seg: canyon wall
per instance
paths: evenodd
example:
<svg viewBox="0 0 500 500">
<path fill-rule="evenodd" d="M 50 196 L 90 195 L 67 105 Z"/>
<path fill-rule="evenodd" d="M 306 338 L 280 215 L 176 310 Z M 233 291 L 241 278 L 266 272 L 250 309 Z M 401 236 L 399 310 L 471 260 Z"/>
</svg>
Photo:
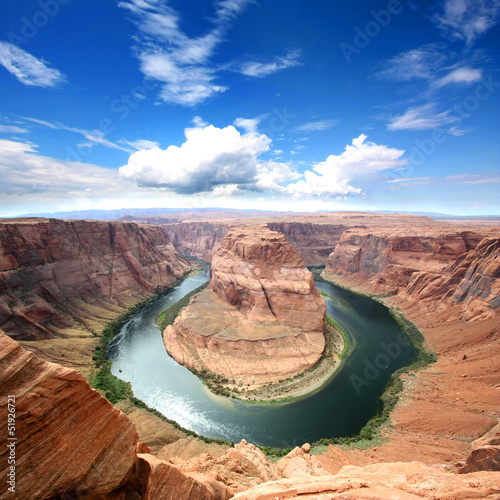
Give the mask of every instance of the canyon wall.
<svg viewBox="0 0 500 500">
<path fill-rule="evenodd" d="M 174 246 L 179 252 L 195 256 L 207 261 L 211 261 L 213 256 L 217 251 L 223 238 L 229 229 L 231 222 L 214 222 L 202 221 L 200 222 L 187 222 L 171 224 L 167 224 L 163 226 L 169 235 Z"/>
<path fill-rule="evenodd" d="M 446 300 L 451 303 L 463 305 L 464 312 L 469 318 L 484 313 L 489 314 L 500 307 L 500 263 L 498 230 L 457 231 L 451 228 L 443 228 L 429 232 L 416 229 L 395 232 L 388 229 L 379 229 L 375 231 L 361 230 L 349 230 L 344 233 L 339 244 L 329 258 L 324 273 L 326 277 L 339 277 L 372 293 L 398 295 L 413 300 Z"/>
<path fill-rule="evenodd" d="M 343 212 L 289 216 L 282 215 L 272 218 L 254 213 L 250 213 L 244 218 L 241 212 L 212 212 L 209 219 L 206 214 L 192 214 L 132 217 L 125 217 L 121 219 L 150 224 L 161 225 L 169 234 L 173 244 L 179 252 L 194 255 L 209 262 L 217 251 L 224 236 L 230 228 L 243 225 L 266 225 L 269 229 L 283 233 L 307 266 L 325 265 L 328 257 L 339 242 L 342 234 L 348 229 L 358 228 L 362 229 L 383 227 L 392 228 L 432 227 L 438 227 L 438 223 L 427 217 L 402 214 L 375 214 L 351 212 Z"/>
<path fill-rule="evenodd" d="M 226 235 L 212 262 L 210 288 L 194 297 L 189 306 L 183 310 L 174 323 L 164 331 L 164 342 L 168 352 L 180 363 L 199 372 L 208 371 L 244 384 L 270 382 L 291 377 L 314 365 L 320 359 L 325 343 L 323 329 L 325 310 L 324 300 L 315 287 L 313 276 L 306 268 L 297 253 L 282 234 L 270 230 L 264 226 L 251 225 L 234 227 Z"/>
<path fill-rule="evenodd" d="M 93 306 L 115 309 L 114 316 L 121 307 L 126 307 L 166 287 L 186 273 L 191 265 L 176 251 L 164 229 L 152 226 L 141 226 L 134 223 L 101 222 L 95 221 L 65 221 L 53 219 L 19 219 L 11 222 L 7 220 L 0 222 L 0 326 L 8 335 L 20 340 L 35 340 L 51 338 L 56 330 L 73 327 L 75 320 L 85 324 Z"/>
<path fill-rule="evenodd" d="M 345 224 L 336 224 L 303 222 L 271 221 L 266 224 L 269 229 L 283 233 L 307 266 L 320 266 L 325 264 L 329 256 L 340 241 L 340 239 L 347 227 Z"/>
</svg>

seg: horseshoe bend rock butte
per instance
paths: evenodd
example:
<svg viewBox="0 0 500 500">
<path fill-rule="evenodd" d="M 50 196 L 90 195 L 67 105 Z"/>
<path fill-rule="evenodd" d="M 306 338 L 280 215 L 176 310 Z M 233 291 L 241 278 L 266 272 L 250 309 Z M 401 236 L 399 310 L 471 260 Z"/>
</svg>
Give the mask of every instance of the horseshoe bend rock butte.
<svg viewBox="0 0 500 500">
<path fill-rule="evenodd" d="M 211 372 L 246 383 L 265 383 L 291 377 L 314 365 L 321 357 L 325 344 L 323 329 L 325 314 L 325 302 L 315 287 L 313 276 L 283 234 L 272 231 L 265 227 L 252 225 L 233 228 L 228 232 L 212 262 L 210 289 L 197 294 L 172 325 L 164 331 L 164 343 L 169 353 L 180 363 L 192 369 Z"/>
</svg>

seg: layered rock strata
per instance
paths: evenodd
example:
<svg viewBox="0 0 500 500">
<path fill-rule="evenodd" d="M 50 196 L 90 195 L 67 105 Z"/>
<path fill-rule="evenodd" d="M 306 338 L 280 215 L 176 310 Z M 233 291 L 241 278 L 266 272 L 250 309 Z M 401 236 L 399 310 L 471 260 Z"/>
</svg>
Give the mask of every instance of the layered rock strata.
<svg viewBox="0 0 500 500">
<path fill-rule="evenodd" d="M 435 232 L 419 232 L 418 229 L 396 234 L 384 229 L 373 232 L 363 230 L 350 230 L 345 232 L 339 244 L 329 258 L 323 275 L 342 277 L 351 283 L 360 285 L 371 293 L 400 295 L 412 300 L 446 300 L 454 304 L 461 304 L 469 318 L 498 309 L 500 305 L 500 241 L 498 237 L 486 237 L 480 232 L 459 232 L 445 229 Z"/>
<path fill-rule="evenodd" d="M 86 325 L 86 320 L 93 315 L 92 307 L 117 311 L 167 286 L 187 272 L 190 264 L 174 248 L 164 230 L 158 227 L 138 225 L 134 223 L 124 223 L 89 221 L 66 221 L 51 219 L 19 219 L 0 222 L 0 326 L 8 335 L 20 340 L 37 340 L 50 338 L 61 329 L 74 327 L 76 321 Z"/>
<path fill-rule="evenodd" d="M 301 259 L 282 234 L 274 232 L 265 227 L 241 226 L 229 230 L 212 262 L 210 288 L 194 297 L 189 306 L 183 310 L 173 325 L 164 330 L 164 342 L 168 352 L 180 363 L 199 372 L 208 371 L 246 384 L 270 382 L 293 376 L 314 365 L 322 355 L 325 343 L 323 331 L 325 312 L 324 300 L 315 287 L 313 276 L 305 267 Z"/>
<path fill-rule="evenodd" d="M 233 495 L 226 486 L 208 477 L 187 475 L 171 464 L 159 460 L 148 454 L 137 455 L 138 441 L 137 431 L 129 419 L 95 391 L 76 371 L 43 361 L 21 348 L 19 344 L 0 332 L 0 396 L 14 423 L 8 427 L 12 440 L 5 440 L 0 452 L 0 473 L 3 479 L 0 483 L 0 496 L 26 499 L 73 498 L 93 500 L 124 498 L 216 500 L 229 498 Z M 140 451 L 148 451 L 140 445 Z M 6 480 L 13 477 L 11 484 Z"/>
</svg>

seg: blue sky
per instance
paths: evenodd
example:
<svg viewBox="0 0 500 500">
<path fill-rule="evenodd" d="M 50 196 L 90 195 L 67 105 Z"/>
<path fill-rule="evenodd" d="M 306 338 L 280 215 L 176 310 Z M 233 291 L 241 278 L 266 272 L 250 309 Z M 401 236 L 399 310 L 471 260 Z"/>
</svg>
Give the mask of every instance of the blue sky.
<svg viewBox="0 0 500 500">
<path fill-rule="evenodd" d="M 19 0 L 0 6 L 0 216 L 68 210 L 134 207 L 218 207 L 305 211 L 328 210 L 382 210 L 429 211 L 459 214 L 500 214 L 500 151 L 499 128 L 500 104 L 500 0 L 395 0 L 339 2 L 320 0 L 125 0 L 121 1 Z"/>
</svg>

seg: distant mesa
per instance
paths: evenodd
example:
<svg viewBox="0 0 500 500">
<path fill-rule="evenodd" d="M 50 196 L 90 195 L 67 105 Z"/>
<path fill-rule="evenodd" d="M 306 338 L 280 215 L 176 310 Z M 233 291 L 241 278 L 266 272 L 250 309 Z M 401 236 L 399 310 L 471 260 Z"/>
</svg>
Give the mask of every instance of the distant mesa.
<svg viewBox="0 0 500 500">
<path fill-rule="evenodd" d="M 325 314 L 325 301 L 316 289 L 312 274 L 305 266 L 302 260 L 283 234 L 273 231 L 264 226 L 243 225 L 231 229 L 224 238 L 220 248 L 213 259 L 209 289 L 197 294 L 172 325 L 164 331 L 164 341 L 167 351 L 180 363 L 199 372 L 211 372 L 243 384 L 272 382 L 291 377 L 315 365 L 322 355 L 325 344 L 323 329 Z"/>
</svg>

